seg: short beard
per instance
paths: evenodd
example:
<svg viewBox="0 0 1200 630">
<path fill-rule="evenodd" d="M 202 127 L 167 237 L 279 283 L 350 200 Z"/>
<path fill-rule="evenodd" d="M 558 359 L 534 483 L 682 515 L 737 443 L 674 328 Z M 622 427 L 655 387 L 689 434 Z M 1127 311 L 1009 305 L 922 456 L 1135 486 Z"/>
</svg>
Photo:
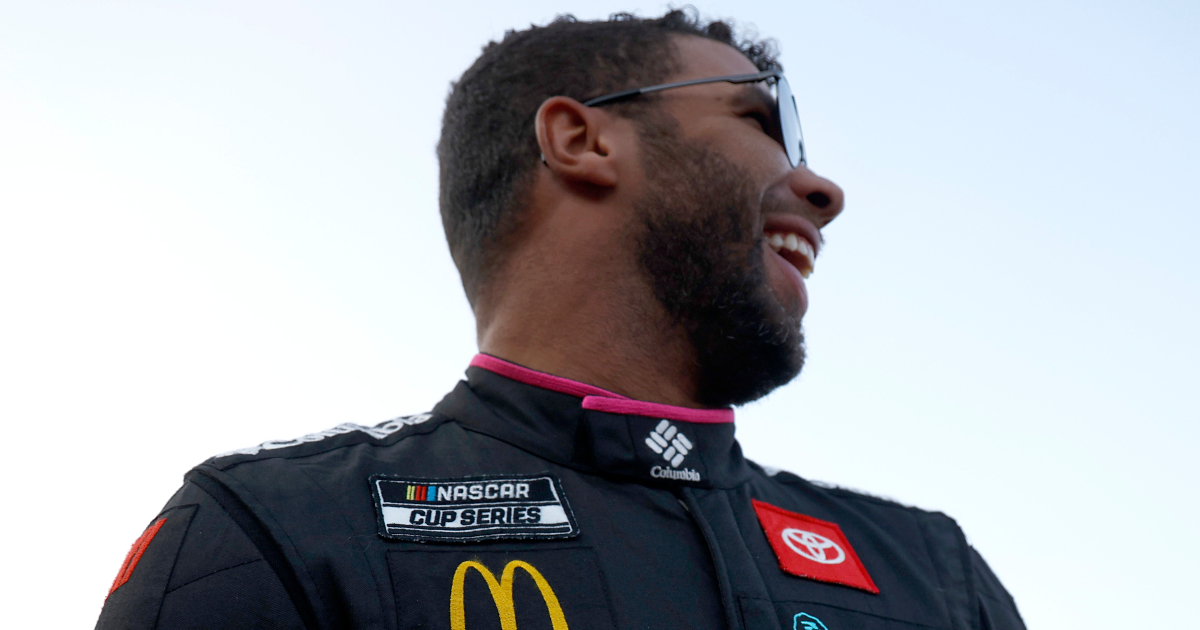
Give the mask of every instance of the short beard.
<svg viewBox="0 0 1200 630">
<path fill-rule="evenodd" d="M 752 180 L 742 169 L 711 150 L 675 139 L 670 128 L 643 129 L 647 190 L 634 206 L 642 220 L 637 252 L 639 263 L 657 298 L 674 322 L 685 330 L 694 351 L 695 402 L 712 408 L 739 405 L 758 399 L 795 378 L 804 366 L 805 353 L 799 315 L 790 315 L 769 287 L 762 250 L 765 245 L 755 209 L 761 203 L 751 184 Z"/>
</svg>

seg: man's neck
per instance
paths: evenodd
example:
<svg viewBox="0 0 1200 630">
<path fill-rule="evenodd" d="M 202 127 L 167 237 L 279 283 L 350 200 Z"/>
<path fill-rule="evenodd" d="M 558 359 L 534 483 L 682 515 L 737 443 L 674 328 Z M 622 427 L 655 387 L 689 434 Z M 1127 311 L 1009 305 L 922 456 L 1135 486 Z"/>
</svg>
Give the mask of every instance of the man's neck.
<svg viewBox="0 0 1200 630">
<path fill-rule="evenodd" d="M 521 295 L 519 289 L 509 291 L 479 332 L 479 347 L 482 352 L 540 371 L 596 386 L 634 399 L 686 407 L 700 407 L 693 399 L 693 372 L 687 367 L 694 363 L 693 352 L 684 334 L 675 326 L 664 324 L 668 318 L 650 295 L 640 301 L 637 297 L 649 291 L 630 288 L 602 287 L 584 282 L 573 282 L 571 287 L 540 286 L 534 295 Z"/>
</svg>

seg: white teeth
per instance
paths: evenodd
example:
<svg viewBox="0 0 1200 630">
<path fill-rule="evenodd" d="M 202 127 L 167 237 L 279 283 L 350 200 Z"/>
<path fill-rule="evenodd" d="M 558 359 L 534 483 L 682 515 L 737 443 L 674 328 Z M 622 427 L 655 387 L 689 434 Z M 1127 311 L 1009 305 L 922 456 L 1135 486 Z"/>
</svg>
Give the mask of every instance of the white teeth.
<svg viewBox="0 0 1200 630">
<path fill-rule="evenodd" d="M 811 261 L 815 260 L 815 252 L 814 252 L 811 244 L 806 240 L 801 239 L 799 242 L 799 251 L 804 255 Z"/>
<path fill-rule="evenodd" d="M 807 239 L 798 236 L 794 233 L 771 233 L 764 234 L 767 244 L 776 251 L 786 250 L 800 255 L 804 259 L 797 267 L 803 277 L 808 278 L 812 272 L 816 256 L 813 247 Z"/>
</svg>

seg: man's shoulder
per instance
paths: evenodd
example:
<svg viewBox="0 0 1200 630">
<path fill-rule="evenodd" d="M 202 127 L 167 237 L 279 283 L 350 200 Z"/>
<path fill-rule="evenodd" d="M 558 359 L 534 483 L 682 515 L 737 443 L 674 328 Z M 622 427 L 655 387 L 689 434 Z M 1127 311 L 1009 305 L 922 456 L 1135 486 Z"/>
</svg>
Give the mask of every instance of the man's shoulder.
<svg viewBox="0 0 1200 630">
<path fill-rule="evenodd" d="M 354 509 L 341 503 L 359 499 L 375 477 L 404 478 L 413 480 L 462 476 L 464 468 L 479 469 L 502 448 L 496 439 L 468 428 L 453 418 L 435 411 L 399 417 L 373 425 L 346 423 L 291 439 L 274 440 L 214 456 L 193 468 L 184 479 L 197 484 L 215 483 L 249 505 L 260 505 L 264 510 L 300 513 L 339 505 L 338 509 Z M 224 490 L 208 487 L 217 493 Z"/>
<path fill-rule="evenodd" d="M 775 485 L 792 492 L 803 494 L 810 497 L 823 499 L 831 504 L 882 514 L 892 513 L 921 521 L 941 521 L 958 529 L 957 524 L 951 517 L 940 511 L 930 510 L 908 504 L 893 498 L 870 492 L 824 481 L 807 479 L 788 471 L 751 462 L 752 468 L 761 473 L 762 478 Z"/>
<path fill-rule="evenodd" d="M 363 425 L 355 423 L 342 423 L 327 429 L 289 439 L 267 441 L 254 446 L 233 450 L 215 455 L 204 462 L 202 466 L 223 471 L 259 462 L 271 462 L 282 464 L 292 461 L 311 461 L 322 456 L 336 457 L 339 451 L 352 450 L 361 444 L 372 448 L 405 447 L 406 440 L 415 436 L 431 433 L 447 419 L 430 412 L 397 417 L 374 425 Z"/>
<path fill-rule="evenodd" d="M 445 473 L 459 462 L 455 455 L 465 450 L 488 450 L 480 442 L 489 438 L 465 431 L 458 423 L 439 413 L 424 413 L 398 417 L 372 426 L 347 423 L 291 439 L 270 441 L 217 455 L 198 465 L 185 475 L 184 492 L 198 489 L 246 532 L 259 532 L 267 547 L 277 540 L 288 540 L 300 547 L 320 547 L 331 532 L 341 532 L 350 539 L 369 535 L 377 529 L 377 492 L 372 491 L 376 477 L 417 479 Z M 181 501 L 178 494 L 169 506 Z"/>
<path fill-rule="evenodd" d="M 945 513 L 920 508 L 889 498 L 824 482 L 808 480 L 789 472 L 751 463 L 758 476 L 756 493 L 778 508 L 821 519 L 837 526 L 863 557 L 887 558 L 874 565 L 906 566 L 910 572 L 944 588 L 958 627 L 965 627 L 1024 628 L 1014 602 L 982 558 L 969 544 L 959 524 Z M 980 621 L 980 615 L 986 616 L 986 623 Z"/>
</svg>

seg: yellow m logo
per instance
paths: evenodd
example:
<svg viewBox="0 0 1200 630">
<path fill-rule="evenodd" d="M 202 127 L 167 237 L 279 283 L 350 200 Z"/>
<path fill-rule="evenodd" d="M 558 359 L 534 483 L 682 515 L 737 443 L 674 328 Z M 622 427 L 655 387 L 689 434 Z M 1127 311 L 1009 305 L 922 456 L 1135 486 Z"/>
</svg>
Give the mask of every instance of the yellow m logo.
<svg viewBox="0 0 1200 630">
<path fill-rule="evenodd" d="M 498 582 L 489 569 L 478 561 L 464 561 L 458 566 L 453 579 L 450 603 L 450 614 L 451 630 L 465 630 L 464 582 L 469 569 L 475 568 L 486 581 L 498 611 L 502 630 L 517 630 L 515 611 L 513 599 L 513 584 L 515 569 L 520 568 L 526 571 L 534 580 L 547 606 L 553 630 L 569 630 L 559 602 L 552 588 L 539 571 L 528 563 L 515 559 L 506 565 Z"/>
</svg>

